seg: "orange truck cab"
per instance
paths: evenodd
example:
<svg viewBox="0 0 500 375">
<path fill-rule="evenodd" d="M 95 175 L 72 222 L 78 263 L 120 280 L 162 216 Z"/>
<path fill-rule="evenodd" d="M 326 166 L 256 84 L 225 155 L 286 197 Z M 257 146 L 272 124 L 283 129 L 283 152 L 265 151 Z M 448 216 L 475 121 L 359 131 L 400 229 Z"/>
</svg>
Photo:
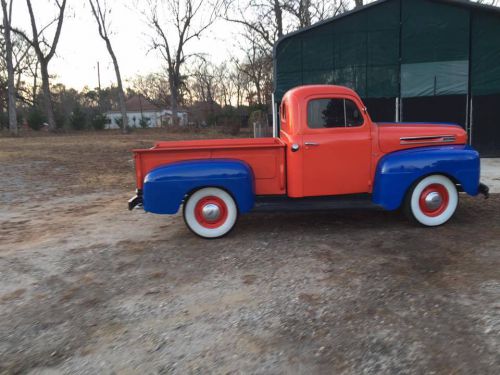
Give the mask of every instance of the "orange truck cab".
<svg viewBox="0 0 500 375">
<path fill-rule="evenodd" d="M 129 209 L 140 206 L 149 212 L 163 214 L 176 214 L 182 204 L 185 223 L 194 233 L 205 238 L 218 238 L 228 233 L 235 225 L 238 215 L 254 210 L 307 209 L 327 209 L 365 206 L 393 210 L 403 207 L 410 219 L 426 226 L 442 225 L 451 218 L 458 204 L 458 193 L 462 191 L 474 196 L 480 193 L 488 196 L 488 188 L 479 182 L 480 162 L 478 153 L 467 145 L 467 133 L 456 124 L 410 123 L 373 123 L 362 101 L 355 92 L 345 87 L 328 85 L 312 85 L 291 89 L 282 99 L 279 116 L 279 137 L 258 139 L 201 140 L 174 142 L 158 142 L 152 149 L 134 150 L 138 194 L 129 201 Z"/>
</svg>

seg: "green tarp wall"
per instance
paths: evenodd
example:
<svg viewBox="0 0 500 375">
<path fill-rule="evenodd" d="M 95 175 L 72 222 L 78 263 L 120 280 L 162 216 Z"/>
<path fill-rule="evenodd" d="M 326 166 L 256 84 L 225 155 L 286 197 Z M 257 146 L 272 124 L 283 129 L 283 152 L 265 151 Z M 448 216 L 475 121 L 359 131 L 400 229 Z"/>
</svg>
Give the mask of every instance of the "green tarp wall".
<svg viewBox="0 0 500 375">
<path fill-rule="evenodd" d="M 467 95 L 470 87 L 472 95 L 500 94 L 500 13 L 449 2 L 433 0 L 384 0 L 348 15 L 328 21 L 310 29 L 302 31 L 287 37 L 277 44 L 275 51 L 275 100 L 279 102 L 286 91 L 294 87 L 305 84 L 337 84 L 354 88 L 362 98 L 404 98 L 447 95 Z"/>
<path fill-rule="evenodd" d="M 481 95 L 500 94 L 500 15 L 481 12 L 473 13 L 472 19 L 471 48 L 471 85 L 473 95 Z"/>
</svg>

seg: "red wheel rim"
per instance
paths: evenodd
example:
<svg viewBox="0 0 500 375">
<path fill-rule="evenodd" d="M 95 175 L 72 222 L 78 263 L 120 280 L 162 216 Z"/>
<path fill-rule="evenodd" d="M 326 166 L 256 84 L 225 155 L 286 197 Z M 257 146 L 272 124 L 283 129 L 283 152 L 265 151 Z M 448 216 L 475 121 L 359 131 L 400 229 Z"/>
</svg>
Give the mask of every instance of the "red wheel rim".
<svg viewBox="0 0 500 375">
<path fill-rule="evenodd" d="M 214 196 L 209 196 L 203 198 L 199 201 L 197 203 L 194 210 L 196 221 L 202 226 L 209 229 L 214 229 L 219 227 L 225 223 L 228 215 L 228 209 L 226 204 L 221 198 Z M 212 213 L 216 210 L 219 213 L 211 218 L 205 211 L 209 208 L 211 209 Z"/>
<path fill-rule="evenodd" d="M 419 206 L 423 214 L 430 217 L 436 217 L 440 215 L 447 209 L 449 202 L 449 196 L 448 191 L 444 185 L 438 184 L 431 184 L 424 189 L 420 195 L 419 200 Z M 431 199 L 434 198 L 434 201 Z"/>
</svg>

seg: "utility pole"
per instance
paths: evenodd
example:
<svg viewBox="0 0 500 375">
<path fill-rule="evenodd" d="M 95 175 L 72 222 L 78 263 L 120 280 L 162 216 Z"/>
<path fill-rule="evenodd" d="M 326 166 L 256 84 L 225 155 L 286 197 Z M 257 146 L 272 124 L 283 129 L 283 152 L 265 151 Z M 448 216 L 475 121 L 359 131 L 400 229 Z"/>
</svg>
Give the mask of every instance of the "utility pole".
<svg viewBox="0 0 500 375">
<path fill-rule="evenodd" d="M 101 82 L 100 67 L 100 63 L 98 60 L 97 65 L 97 70 L 98 78 L 98 82 L 99 92 L 101 89 Z"/>
<path fill-rule="evenodd" d="M 97 66 L 98 84 L 98 105 L 100 113 L 102 111 L 101 98 L 101 82 L 100 67 L 100 63 L 101 62 L 97 61 Z"/>
</svg>

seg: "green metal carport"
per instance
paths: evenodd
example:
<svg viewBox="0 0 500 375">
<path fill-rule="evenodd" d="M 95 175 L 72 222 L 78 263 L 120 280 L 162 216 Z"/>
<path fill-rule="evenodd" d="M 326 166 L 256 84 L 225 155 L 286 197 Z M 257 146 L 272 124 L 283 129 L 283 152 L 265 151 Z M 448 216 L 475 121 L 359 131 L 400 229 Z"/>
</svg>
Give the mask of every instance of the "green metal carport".
<svg viewBox="0 0 500 375">
<path fill-rule="evenodd" d="M 274 98 L 276 107 L 286 91 L 297 86 L 307 84 L 335 84 L 347 86 L 357 91 L 365 102 L 373 119 L 377 121 L 426 121 L 459 123 L 467 130 L 472 144 L 484 154 L 500 155 L 500 8 L 482 5 L 464 0 L 380 0 L 355 10 L 326 20 L 305 29 L 286 35 L 276 43 L 274 51 Z"/>
</svg>

